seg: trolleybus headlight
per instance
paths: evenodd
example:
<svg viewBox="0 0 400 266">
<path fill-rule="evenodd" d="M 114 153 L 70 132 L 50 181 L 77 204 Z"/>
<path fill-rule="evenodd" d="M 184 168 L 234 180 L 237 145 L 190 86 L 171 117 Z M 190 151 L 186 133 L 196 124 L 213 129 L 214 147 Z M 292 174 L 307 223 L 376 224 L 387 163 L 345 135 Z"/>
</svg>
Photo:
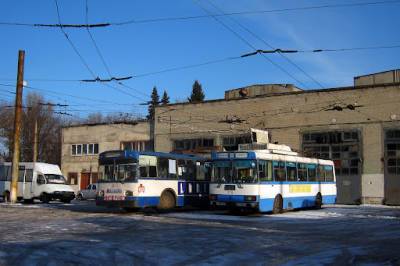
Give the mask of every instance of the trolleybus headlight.
<svg viewBox="0 0 400 266">
<path fill-rule="evenodd" d="M 98 192 L 98 196 L 101 197 L 105 196 L 104 195 L 104 190 L 102 190 Z"/>
<path fill-rule="evenodd" d="M 133 196 L 133 192 L 129 190 L 128 190 L 126 191 L 125 192 L 125 196 L 129 197 L 127 196 Z"/>
<path fill-rule="evenodd" d="M 245 201 L 256 201 L 256 196 L 245 196 Z"/>
</svg>

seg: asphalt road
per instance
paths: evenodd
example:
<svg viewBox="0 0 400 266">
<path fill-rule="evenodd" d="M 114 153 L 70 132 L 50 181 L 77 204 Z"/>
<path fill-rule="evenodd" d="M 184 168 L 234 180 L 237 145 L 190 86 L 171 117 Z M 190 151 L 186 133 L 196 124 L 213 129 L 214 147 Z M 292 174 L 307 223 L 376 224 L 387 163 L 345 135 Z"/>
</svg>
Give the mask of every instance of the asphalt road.
<svg viewBox="0 0 400 266">
<path fill-rule="evenodd" d="M 77 264 L 94 265 L 185 265 L 189 264 L 250 265 L 338 265 L 355 264 L 400 265 L 400 207 L 366 206 L 328 206 L 320 210 L 293 211 L 278 215 L 233 215 L 226 212 L 196 211 L 181 211 L 166 213 L 146 212 L 128 213 L 114 209 L 99 208 L 89 201 L 70 204 L 53 203 L 49 204 L 17 205 L 11 206 L 0 202 L 0 265 L 73 265 Z"/>
</svg>

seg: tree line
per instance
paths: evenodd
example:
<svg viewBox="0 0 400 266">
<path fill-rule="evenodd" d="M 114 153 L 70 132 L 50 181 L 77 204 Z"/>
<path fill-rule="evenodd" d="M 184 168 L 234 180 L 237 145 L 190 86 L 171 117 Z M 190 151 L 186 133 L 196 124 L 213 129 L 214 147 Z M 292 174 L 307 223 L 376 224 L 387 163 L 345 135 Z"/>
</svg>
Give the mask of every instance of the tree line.
<svg viewBox="0 0 400 266">
<path fill-rule="evenodd" d="M 151 99 L 149 103 L 147 119 L 152 120 L 154 119 L 155 111 L 155 107 L 161 105 L 166 105 L 170 103 L 170 98 L 165 89 L 162 96 L 161 101 L 158 92 L 157 87 L 155 86 L 152 91 L 151 95 Z M 204 90 L 203 92 L 202 86 L 198 80 L 195 80 L 192 86 L 192 88 L 191 95 L 187 98 L 187 102 L 193 103 L 200 102 L 204 101 L 205 97 Z"/>
</svg>

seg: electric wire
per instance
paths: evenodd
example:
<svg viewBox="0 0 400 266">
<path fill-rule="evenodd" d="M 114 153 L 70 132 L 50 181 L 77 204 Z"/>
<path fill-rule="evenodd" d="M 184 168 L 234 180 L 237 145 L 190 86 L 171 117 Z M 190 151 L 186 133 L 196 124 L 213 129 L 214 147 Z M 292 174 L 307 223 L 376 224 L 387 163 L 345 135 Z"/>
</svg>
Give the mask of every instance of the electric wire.
<svg viewBox="0 0 400 266">
<path fill-rule="evenodd" d="M 56 24 L 34 23 L 8 22 L 0 22 L 0 26 L 16 26 L 39 27 L 62 28 L 81 29 L 89 27 L 92 28 L 103 28 L 111 26 L 120 26 L 132 24 L 142 24 L 158 22 L 178 21 L 182 21 L 209 18 L 213 15 L 205 15 L 182 16 L 172 17 L 149 18 L 145 19 L 132 19 L 124 21 L 116 22 L 109 22 L 93 24 L 62 24 L 60 23 Z M 221 17 L 229 16 L 248 15 L 255 15 L 273 13 L 282 13 L 300 11 L 314 10 L 323 9 L 338 8 L 355 7 L 381 5 L 392 4 L 396 4 L 400 3 L 400 0 L 387 0 L 385 1 L 376 1 L 353 3 L 335 4 L 331 4 L 311 6 L 300 7 L 286 8 L 263 10 L 242 11 L 234 12 L 226 12 L 214 16 Z"/>
<path fill-rule="evenodd" d="M 272 49 L 276 49 L 278 54 L 282 57 L 288 62 L 300 71 L 306 76 L 319 86 L 320 88 L 324 88 L 324 85 L 323 85 L 317 80 L 309 74 L 302 68 L 297 64 L 290 59 L 270 44 L 263 38 L 262 38 L 253 31 L 238 21 L 231 17 L 229 17 L 230 19 L 240 27 L 250 34 L 255 38 L 263 43 Z M 218 12 L 223 12 L 221 13 L 225 12 L 210 0 L 206 1 L 211 4 Z M 260 54 L 264 57 L 265 57 L 265 54 Z"/>
<path fill-rule="evenodd" d="M 232 16 L 243 15 L 253 15 L 271 13 L 278 13 L 296 11 L 301 11 L 322 9 L 335 8 L 351 7 L 366 6 L 377 5 L 392 4 L 396 4 L 400 3 L 400 0 L 390 0 L 386 1 L 376 1 L 355 3 L 337 4 L 332 4 L 313 6 L 275 9 L 265 10 L 244 11 L 234 12 L 225 12 L 221 14 L 213 15 L 209 14 L 203 15 L 199 15 L 176 17 L 151 18 L 139 20 L 135 19 L 120 22 L 112 23 L 110 24 L 114 25 L 119 26 L 130 24 L 139 24 L 159 22 L 174 21 L 181 21 L 208 18 L 215 16 L 218 17 Z"/>
<path fill-rule="evenodd" d="M 64 26 L 60 26 L 62 27 L 59 27 L 64 36 L 70 45 L 78 56 L 80 60 L 86 68 L 89 71 L 93 78 L 96 78 L 96 76 L 83 57 L 80 53 L 77 48 L 74 44 L 70 39 L 68 35 L 65 31 L 63 27 Z M 62 25 L 60 14 L 58 3 L 58 0 L 54 0 L 56 6 L 57 16 L 58 20 L 60 25 Z"/>
<path fill-rule="evenodd" d="M 238 33 L 218 18 L 214 16 L 210 16 L 226 29 L 236 36 L 239 39 L 254 50 L 257 50 L 251 43 L 244 38 Z M 296 81 L 304 87 L 306 87 L 304 83 L 299 80 L 285 69 L 281 66 L 273 61 L 269 58 L 265 56 L 262 57 L 265 59 L 273 65 L 285 73 L 294 80 Z M 196 0 L 193 1 L 202 9 L 202 10 L 208 14 L 211 14 L 211 12 L 205 8 Z"/>
</svg>

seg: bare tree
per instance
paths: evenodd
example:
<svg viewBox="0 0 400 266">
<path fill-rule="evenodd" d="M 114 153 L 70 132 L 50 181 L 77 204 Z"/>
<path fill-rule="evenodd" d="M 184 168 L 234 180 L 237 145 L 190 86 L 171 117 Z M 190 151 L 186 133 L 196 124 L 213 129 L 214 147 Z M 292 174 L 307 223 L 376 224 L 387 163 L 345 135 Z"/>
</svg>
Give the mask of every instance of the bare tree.
<svg viewBox="0 0 400 266">
<path fill-rule="evenodd" d="M 60 164 L 61 156 L 61 132 L 62 122 L 60 118 L 54 114 L 54 108 L 51 103 L 45 103 L 44 97 L 42 95 L 35 93 L 29 93 L 25 98 L 22 119 L 21 150 L 21 161 L 32 161 L 33 157 L 33 146 L 35 121 L 37 121 L 38 125 L 38 161 Z M 5 159 L 9 161 L 12 156 L 12 147 L 13 143 L 12 136 L 13 134 L 14 108 L 11 103 L 0 105 L 0 114 L 2 118 L 0 122 L 0 137 L 2 137 L 4 142 L 3 145 L 8 148 L 8 154 L 5 155 Z"/>
</svg>

